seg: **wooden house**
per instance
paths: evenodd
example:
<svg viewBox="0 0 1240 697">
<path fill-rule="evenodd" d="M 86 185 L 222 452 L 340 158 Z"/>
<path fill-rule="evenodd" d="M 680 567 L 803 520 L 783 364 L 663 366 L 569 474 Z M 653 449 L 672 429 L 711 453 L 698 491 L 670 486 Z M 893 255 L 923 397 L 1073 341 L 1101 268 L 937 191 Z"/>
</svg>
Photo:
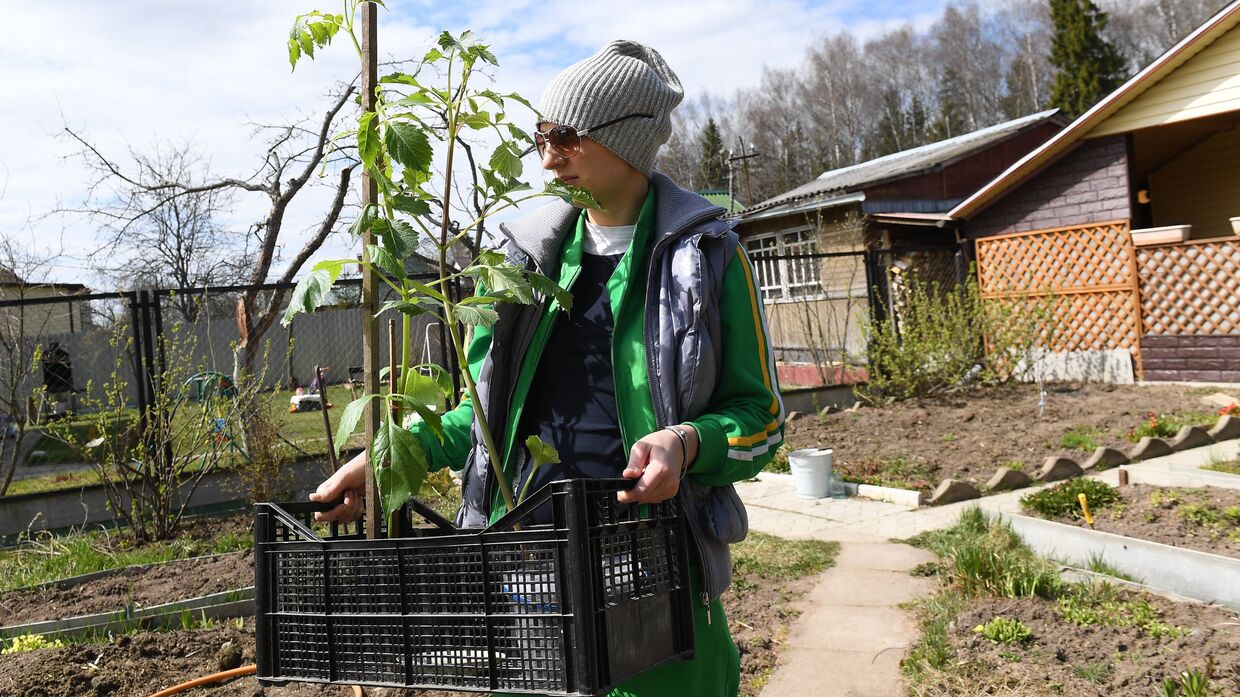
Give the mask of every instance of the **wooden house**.
<svg viewBox="0 0 1240 697">
<path fill-rule="evenodd" d="M 1131 376 L 1149 380 L 1240 381 L 1240 241 L 1234 236 L 1240 228 L 1240 0 L 1231 3 L 1102 101 L 951 210 L 976 259 L 982 292 L 991 300 L 1053 294 L 1059 298 L 1052 351 L 1062 354 L 1117 354 L 1129 358 Z"/>
<path fill-rule="evenodd" d="M 960 265 L 958 237 L 948 212 L 984 184 L 1059 131 L 1067 121 L 1052 109 L 949 139 L 823 173 L 813 181 L 739 212 L 737 228 L 748 255 L 753 256 L 782 380 L 786 385 L 850 382 L 865 374 L 847 367 L 863 363 L 865 341 L 863 328 L 868 317 L 894 305 L 895 288 L 908 274 L 952 284 L 965 269 Z"/>
</svg>

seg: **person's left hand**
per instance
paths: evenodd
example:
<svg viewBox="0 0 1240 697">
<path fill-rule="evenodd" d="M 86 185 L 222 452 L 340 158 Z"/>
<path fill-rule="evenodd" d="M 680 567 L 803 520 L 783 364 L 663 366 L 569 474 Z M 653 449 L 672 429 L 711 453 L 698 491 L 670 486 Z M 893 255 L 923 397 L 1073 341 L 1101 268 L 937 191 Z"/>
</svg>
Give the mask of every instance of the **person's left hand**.
<svg viewBox="0 0 1240 697">
<path fill-rule="evenodd" d="M 666 430 L 660 430 L 647 435 L 633 445 L 627 466 L 622 477 L 639 480 L 633 488 L 618 493 L 617 498 L 622 503 L 657 503 L 674 497 L 679 489 L 681 469 L 684 465 L 681 445 L 677 435 Z"/>
</svg>

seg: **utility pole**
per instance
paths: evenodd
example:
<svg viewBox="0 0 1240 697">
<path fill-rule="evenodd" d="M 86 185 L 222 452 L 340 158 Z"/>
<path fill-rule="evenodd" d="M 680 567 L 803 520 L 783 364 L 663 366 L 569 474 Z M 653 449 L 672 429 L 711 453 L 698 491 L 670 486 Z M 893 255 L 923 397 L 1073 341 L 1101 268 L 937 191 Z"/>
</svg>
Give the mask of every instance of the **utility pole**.
<svg viewBox="0 0 1240 697">
<path fill-rule="evenodd" d="M 738 136 L 738 143 L 741 155 L 736 155 L 734 150 L 729 150 L 727 159 L 728 169 L 728 191 L 729 205 L 732 205 L 734 190 L 734 177 L 735 163 L 743 160 L 745 182 L 746 200 L 746 207 L 751 199 L 751 191 L 748 164 L 747 160 L 761 156 L 757 150 L 746 152 L 746 147 L 742 139 Z M 734 213 L 730 210 L 729 215 Z"/>
<path fill-rule="evenodd" d="M 373 267 L 368 265 L 363 269 L 362 297 L 364 394 L 379 394 L 379 342 L 378 321 L 375 316 L 377 292 L 380 281 Z M 362 4 L 362 57 L 361 96 L 363 110 L 373 112 L 376 106 L 375 89 L 378 83 L 377 72 L 377 15 L 375 2 Z M 372 466 L 366 477 L 365 507 L 366 535 L 368 539 L 378 539 L 382 516 L 376 479 Z M 381 400 L 371 400 L 367 405 L 364 418 L 368 458 L 380 423 Z M 377 184 L 364 169 L 361 179 L 362 193 L 361 201 L 363 209 L 378 202 Z M 366 259 L 370 248 L 374 241 L 372 233 L 367 229 L 363 235 L 362 259 Z"/>
</svg>

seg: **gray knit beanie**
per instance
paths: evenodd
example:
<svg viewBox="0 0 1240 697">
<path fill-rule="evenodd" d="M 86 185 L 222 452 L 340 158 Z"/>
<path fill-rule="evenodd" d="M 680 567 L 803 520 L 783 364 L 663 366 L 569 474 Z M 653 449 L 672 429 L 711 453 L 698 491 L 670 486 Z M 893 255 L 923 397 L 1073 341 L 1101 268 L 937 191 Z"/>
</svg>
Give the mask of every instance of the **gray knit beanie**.
<svg viewBox="0 0 1240 697">
<path fill-rule="evenodd" d="M 544 120 L 583 129 L 593 127 L 630 114 L 650 114 L 655 118 L 631 118 L 609 126 L 587 136 L 620 157 L 640 172 L 648 175 L 652 172 L 659 147 L 669 139 L 671 132 L 670 114 L 683 98 L 683 90 L 677 77 L 656 50 L 633 41 L 614 40 L 594 55 L 565 69 L 551 80 L 538 107 Z"/>
</svg>

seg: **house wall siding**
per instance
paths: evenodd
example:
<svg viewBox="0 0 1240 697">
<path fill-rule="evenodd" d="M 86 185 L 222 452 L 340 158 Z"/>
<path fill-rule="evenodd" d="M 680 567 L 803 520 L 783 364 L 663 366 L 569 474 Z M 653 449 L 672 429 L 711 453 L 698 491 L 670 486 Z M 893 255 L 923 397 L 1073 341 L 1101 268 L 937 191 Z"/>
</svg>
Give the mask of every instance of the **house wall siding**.
<svg viewBox="0 0 1240 697">
<path fill-rule="evenodd" d="M 1154 224 L 1158 226 L 1192 224 L 1192 238 L 1197 239 L 1233 235 L 1229 217 L 1240 216 L 1240 201 L 1236 201 L 1240 186 L 1240 129 L 1232 129 L 1215 135 L 1183 153 L 1150 174 L 1149 180 Z"/>
<path fill-rule="evenodd" d="M 965 229 L 970 237 L 986 237 L 1000 234 L 1074 226 L 1116 220 L 1130 219 L 1131 211 L 1126 140 L 1123 136 L 1114 136 L 1085 142 L 1072 152 L 1022 184 L 1015 190 L 968 221 Z"/>
<path fill-rule="evenodd" d="M 1142 337 L 1141 343 L 1145 380 L 1156 381 L 1240 382 L 1240 334 L 1224 335 L 1149 335 Z"/>
</svg>

